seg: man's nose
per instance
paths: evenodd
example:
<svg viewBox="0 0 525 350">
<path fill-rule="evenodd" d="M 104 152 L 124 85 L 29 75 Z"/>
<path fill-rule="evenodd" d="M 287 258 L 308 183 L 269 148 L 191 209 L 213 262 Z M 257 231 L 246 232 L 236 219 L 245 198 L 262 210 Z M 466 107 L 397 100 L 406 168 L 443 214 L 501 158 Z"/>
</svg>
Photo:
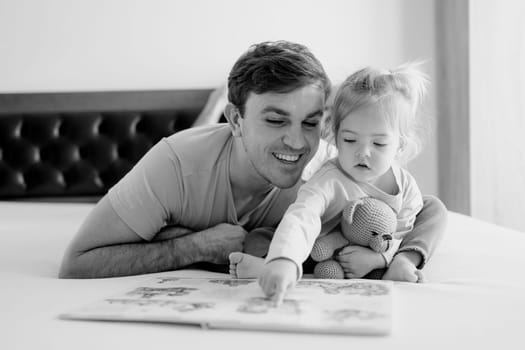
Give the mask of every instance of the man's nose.
<svg viewBox="0 0 525 350">
<path fill-rule="evenodd" d="M 283 139 L 283 142 L 289 147 L 293 149 L 298 150 L 303 148 L 307 145 L 306 144 L 305 136 L 303 132 L 300 128 L 290 128 L 285 135 Z"/>
</svg>

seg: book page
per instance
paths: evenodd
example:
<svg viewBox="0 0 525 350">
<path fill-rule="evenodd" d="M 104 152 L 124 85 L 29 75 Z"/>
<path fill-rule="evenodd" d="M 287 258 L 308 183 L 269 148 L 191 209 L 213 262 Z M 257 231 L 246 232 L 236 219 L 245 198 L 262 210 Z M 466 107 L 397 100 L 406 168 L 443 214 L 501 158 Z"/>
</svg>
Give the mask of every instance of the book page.
<svg viewBox="0 0 525 350">
<path fill-rule="evenodd" d="M 352 280 L 337 280 L 303 279 L 288 293 L 279 307 L 275 307 L 272 300 L 266 297 L 255 279 L 209 278 L 184 278 L 167 276 L 156 278 L 133 289 L 61 315 L 64 319 L 112 320 L 119 321 L 161 322 L 195 324 L 211 328 L 251 329 L 260 330 L 354 334 L 374 334 L 383 335 L 390 333 L 392 318 L 392 282 L 356 279 Z"/>
</svg>

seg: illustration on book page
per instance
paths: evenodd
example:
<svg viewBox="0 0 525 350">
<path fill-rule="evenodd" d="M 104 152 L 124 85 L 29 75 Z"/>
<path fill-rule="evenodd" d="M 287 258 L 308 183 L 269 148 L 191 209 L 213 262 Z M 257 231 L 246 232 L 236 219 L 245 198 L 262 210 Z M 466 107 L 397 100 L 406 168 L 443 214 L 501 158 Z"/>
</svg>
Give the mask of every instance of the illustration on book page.
<svg viewBox="0 0 525 350">
<path fill-rule="evenodd" d="M 122 321 L 161 322 L 195 324 L 212 328 L 223 328 L 330 333 L 365 334 L 387 334 L 391 331 L 392 309 L 392 286 L 391 282 L 358 279 L 350 280 L 331 280 L 309 279 L 298 281 L 296 287 L 288 292 L 281 306 L 275 307 L 272 301 L 265 297 L 256 280 L 252 279 L 206 278 L 183 278 L 166 276 L 156 278 L 131 290 L 62 315 L 66 319 L 110 320 Z"/>
</svg>

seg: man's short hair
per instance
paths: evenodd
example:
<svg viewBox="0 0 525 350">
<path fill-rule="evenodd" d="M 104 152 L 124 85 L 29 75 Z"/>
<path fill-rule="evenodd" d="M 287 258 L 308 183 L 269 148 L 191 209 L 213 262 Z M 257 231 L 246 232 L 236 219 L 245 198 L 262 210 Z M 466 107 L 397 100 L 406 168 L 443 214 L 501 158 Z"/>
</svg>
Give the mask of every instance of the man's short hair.
<svg viewBox="0 0 525 350">
<path fill-rule="evenodd" d="M 228 98 L 231 103 L 236 106 L 243 116 L 246 101 L 250 92 L 258 94 L 269 92 L 286 93 L 310 84 L 318 84 L 325 92 L 325 99 L 329 95 L 331 86 L 329 79 L 319 61 L 308 48 L 303 45 L 287 41 L 277 41 L 273 42 L 264 42 L 253 45 L 239 58 L 232 68 L 228 78 Z"/>
</svg>

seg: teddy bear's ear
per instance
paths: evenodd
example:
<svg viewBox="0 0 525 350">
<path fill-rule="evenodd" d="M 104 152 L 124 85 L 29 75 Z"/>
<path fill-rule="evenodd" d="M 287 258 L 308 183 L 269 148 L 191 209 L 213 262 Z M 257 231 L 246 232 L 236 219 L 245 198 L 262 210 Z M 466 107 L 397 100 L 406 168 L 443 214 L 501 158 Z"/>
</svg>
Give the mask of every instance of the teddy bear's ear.
<svg viewBox="0 0 525 350">
<path fill-rule="evenodd" d="M 343 214 L 348 223 L 351 224 L 353 220 L 353 218 L 355 211 L 358 206 L 363 204 L 365 202 L 361 199 L 357 199 L 352 201 L 351 201 L 344 210 Z"/>
</svg>

